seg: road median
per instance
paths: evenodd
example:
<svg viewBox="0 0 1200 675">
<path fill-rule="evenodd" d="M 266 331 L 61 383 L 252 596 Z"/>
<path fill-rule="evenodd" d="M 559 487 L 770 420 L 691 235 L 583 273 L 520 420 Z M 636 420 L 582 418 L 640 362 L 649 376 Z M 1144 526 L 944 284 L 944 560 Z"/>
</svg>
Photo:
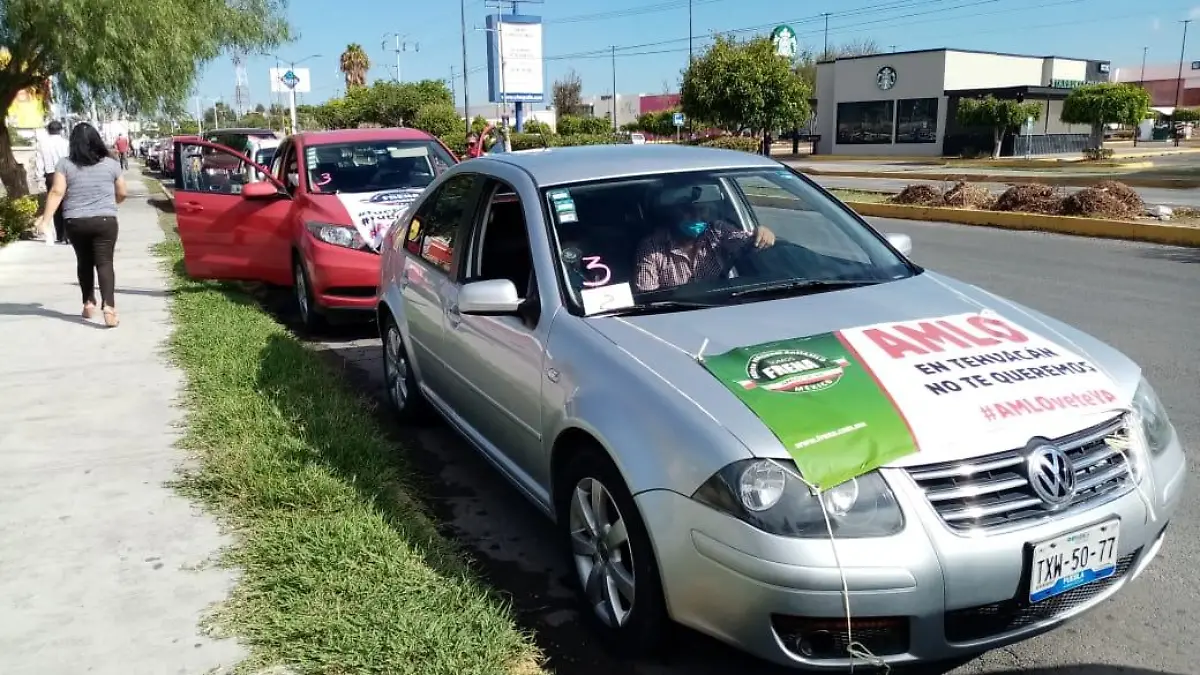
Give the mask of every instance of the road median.
<svg viewBox="0 0 1200 675">
<path fill-rule="evenodd" d="M 237 284 L 195 281 L 185 276 L 178 237 L 171 237 L 155 251 L 171 274 L 171 313 L 176 327 L 168 349 L 186 375 L 186 427 L 181 445 L 195 457 L 194 466 L 176 486 L 220 516 L 239 540 L 222 562 L 240 572 L 231 600 L 215 610 L 213 630 L 239 638 L 252 652 L 246 670 L 282 665 L 300 672 L 535 675 L 542 659 L 532 641 L 518 628 L 505 602 L 478 578 L 456 546 L 442 536 L 420 497 L 403 448 L 388 437 L 373 417 L 371 404 L 354 393 L 330 365 L 272 318 Z M 175 219 L 159 198 L 160 224 L 172 234 Z"/>
<path fill-rule="evenodd" d="M 1140 241 L 1181 246 L 1200 247 L 1200 228 L 1155 223 L 1080 217 L 983 210 L 847 201 L 847 205 L 862 216 L 943 222 L 1008 229 L 1041 231 L 1082 236 Z"/>
<path fill-rule="evenodd" d="M 867 178 L 895 180 L 990 183 L 1019 184 L 1040 184 L 1065 187 L 1090 187 L 1103 180 L 1117 180 L 1132 187 L 1178 189 L 1200 188 L 1200 177 L 1142 177 L 1119 174 L 1067 175 L 1041 174 L 1032 175 L 1005 173 L 993 174 L 911 171 L 832 171 L 802 167 L 800 171 L 805 174 L 835 178 Z"/>
</svg>

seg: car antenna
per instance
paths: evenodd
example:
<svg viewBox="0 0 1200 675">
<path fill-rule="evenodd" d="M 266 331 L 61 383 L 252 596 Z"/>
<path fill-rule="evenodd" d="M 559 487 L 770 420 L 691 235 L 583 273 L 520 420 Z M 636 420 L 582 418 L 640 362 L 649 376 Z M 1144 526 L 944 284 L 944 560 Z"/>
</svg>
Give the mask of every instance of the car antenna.
<svg viewBox="0 0 1200 675">
<path fill-rule="evenodd" d="M 703 364 L 704 362 L 704 353 L 709 343 L 709 339 L 705 338 L 696 354 L 693 357 L 697 362 Z"/>
</svg>

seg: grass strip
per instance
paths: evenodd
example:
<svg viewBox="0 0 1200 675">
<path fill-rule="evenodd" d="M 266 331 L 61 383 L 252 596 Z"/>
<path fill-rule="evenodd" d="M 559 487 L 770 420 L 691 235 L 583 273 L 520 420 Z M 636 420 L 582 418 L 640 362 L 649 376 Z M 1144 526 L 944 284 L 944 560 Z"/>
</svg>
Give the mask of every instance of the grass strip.
<svg viewBox="0 0 1200 675">
<path fill-rule="evenodd" d="M 283 664 L 298 673 L 479 674 L 525 675 L 540 672 L 540 656 L 529 638 L 518 630 L 506 604 L 475 578 L 458 549 L 442 537 L 406 482 L 402 449 L 385 437 L 365 401 L 350 391 L 333 369 L 263 311 L 238 285 L 192 281 L 182 271 L 182 254 L 171 213 L 162 212 L 159 223 L 171 236 L 155 250 L 172 276 L 171 309 L 175 324 L 169 351 L 186 375 L 187 426 L 180 444 L 198 460 L 178 482 L 178 489 L 209 507 L 236 533 L 238 542 L 220 562 L 240 570 L 240 580 L 229 601 L 215 610 L 210 625 L 216 634 L 234 636 L 250 647 L 251 654 L 240 673 Z M 162 186 L 147 180 L 160 195 Z"/>
<path fill-rule="evenodd" d="M 827 191 L 839 199 L 846 202 L 873 203 L 878 203 L 885 202 L 895 195 L 891 193 L 848 189 L 834 188 L 829 188 Z"/>
</svg>

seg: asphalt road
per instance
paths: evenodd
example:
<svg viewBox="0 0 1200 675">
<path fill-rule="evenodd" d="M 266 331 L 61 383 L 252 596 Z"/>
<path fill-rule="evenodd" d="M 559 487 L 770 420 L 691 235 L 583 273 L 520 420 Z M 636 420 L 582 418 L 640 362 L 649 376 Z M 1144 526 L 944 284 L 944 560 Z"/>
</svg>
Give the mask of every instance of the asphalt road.
<svg viewBox="0 0 1200 675">
<path fill-rule="evenodd" d="M 885 178 L 838 177 L 826 175 L 809 175 L 813 180 L 824 187 L 831 188 L 879 192 L 898 193 L 908 185 L 924 184 L 947 188 L 951 184 L 943 181 L 916 180 Z M 1147 204 L 1152 206 L 1163 205 L 1173 207 L 1181 207 L 1200 208 L 1200 190 L 1189 189 L 1135 188 Z M 992 192 L 998 194 L 1008 189 L 1009 185 L 1002 183 L 974 183 L 988 189 Z M 1082 189 L 1077 187 L 1061 187 L 1067 194 Z M 1097 176 L 1096 181 L 1103 180 L 1104 176 Z"/>
<path fill-rule="evenodd" d="M 909 233 L 915 242 L 914 258 L 923 265 L 979 285 L 1060 318 L 1105 339 L 1140 362 L 1167 405 L 1186 445 L 1200 447 L 1200 406 L 1195 395 L 1200 376 L 1196 345 L 1200 324 L 1200 250 L 940 224 L 876 219 L 879 229 Z M 558 675 L 704 675 L 781 672 L 698 635 L 685 632 L 670 662 L 630 664 L 612 660 L 601 651 L 583 624 L 565 582 L 567 573 L 548 523 L 465 444 L 443 426 L 415 432 L 391 427 L 422 475 L 434 511 L 445 523 L 444 530 L 469 550 L 493 585 L 510 597 L 521 623 L 534 633 Z M 1194 561 L 1200 558 L 1200 492 L 1193 490 L 1174 519 L 1162 555 L 1137 582 L 1088 615 L 1052 633 L 1007 649 L 994 651 L 955 669 L 952 674 L 1124 675 L 1195 674 L 1197 628 L 1200 617 L 1200 575 Z M 317 344 L 378 407 L 380 419 L 388 420 L 380 391 L 379 345 L 370 328 L 347 327 Z M 287 320 L 288 299 L 269 293 L 264 298 Z M 1197 485 L 1193 463 L 1191 485 Z M 949 665 L 931 671 L 947 673 Z"/>
</svg>

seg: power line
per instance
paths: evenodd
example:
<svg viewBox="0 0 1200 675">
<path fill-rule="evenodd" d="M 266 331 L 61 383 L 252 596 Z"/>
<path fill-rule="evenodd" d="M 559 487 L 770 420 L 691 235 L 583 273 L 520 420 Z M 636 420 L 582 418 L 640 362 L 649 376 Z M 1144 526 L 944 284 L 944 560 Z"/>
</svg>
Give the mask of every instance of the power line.
<svg viewBox="0 0 1200 675">
<path fill-rule="evenodd" d="M 673 0 L 668 2 L 621 10 L 614 10 L 576 15 L 542 21 L 544 25 L 550 25 L 599 21 L 636 16 L 686 8 L 690 5 L 702 5 L 729 1 L 727 0 Z"/>
</svg>

